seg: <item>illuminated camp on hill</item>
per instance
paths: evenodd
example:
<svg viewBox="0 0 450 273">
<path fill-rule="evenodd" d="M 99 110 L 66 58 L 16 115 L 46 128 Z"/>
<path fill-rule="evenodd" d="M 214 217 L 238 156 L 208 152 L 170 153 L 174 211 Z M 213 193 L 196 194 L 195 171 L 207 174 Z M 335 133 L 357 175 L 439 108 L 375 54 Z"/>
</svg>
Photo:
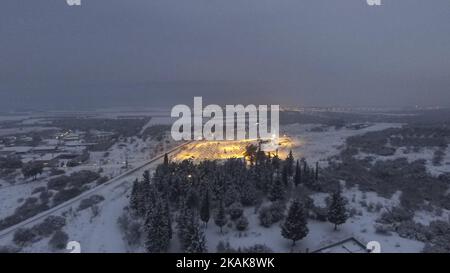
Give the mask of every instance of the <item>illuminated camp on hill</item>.
<svg viewBox="0 0 450 273">
<path fill-rule="evenodd" d="M 243 140 L 239 140 L 229 141 L 225 140 L 221 141 L 207 141 L 209 140 L 196 141 L 187 145 L 178 153 L 172 159 L 178 161 L 189 159 L 196 161 L 209 160 L 221 160 L 231 158 L 245 158 L 246 146 L 253 145 L 258 146 L 260 140 L 254 139 L 247 139 Z M 286 136 L 284 136 L 279 138 L 278 143 L 278 150 L 269 151 L 273 155 L 277 153 L 280 158 L 285 158 L 288 154 L 290 149 L 296 146 L 292 139 Z"/>
</svg>

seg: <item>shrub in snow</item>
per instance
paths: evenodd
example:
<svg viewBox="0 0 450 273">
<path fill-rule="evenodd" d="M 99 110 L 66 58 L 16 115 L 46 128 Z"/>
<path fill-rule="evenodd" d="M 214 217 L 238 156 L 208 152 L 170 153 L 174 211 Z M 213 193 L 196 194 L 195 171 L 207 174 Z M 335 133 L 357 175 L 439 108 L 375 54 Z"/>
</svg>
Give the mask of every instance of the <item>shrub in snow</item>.
<svg viewBox="0 0 450 273">
<path fill-rule="evenodd" d="M 94 205 L 90 207 L 91 211 L 91 220 L 96 217 L 100 214 L 100 207 L 98 205 Z"/>
<path fill-rule="evenodd" d="M 367 211 L 369 212 L 373 212 L 375 209 L 375 205 L 373 203 L 369 203 L 367 207 Z"/>
<path fill-rule="evenodd" d="M 49 236 L 56 231 L 60 230 L 63 226 L 65 226 L 66 222 L 65 218 L 61 216 L 48 216 L 43 222 L 32 227 L 32 231 L 36 233 L 37 235 L 45 237 Z"/>
<path fill-rule="evenodd" d="M 42 187 L 38 187 L 34 189 L 33 188 L 32 194 L 34 194 L 42 192 L 46 190 L 46 187 L 44 186 L 40 186 Z"/>
<path fill-rule="evenodd" d="M 53 198 L 53 202 L 55 206 L 64 202 L 68 200 L 77 196 L 82 193 L 82 190 L 78 188 L 71 188 L 69 189 L 65 189 L 60 191 L 55 194 Z"/>
<path fill-rule="evenodd" d="M 253 246 L 247 247 L 242 249 L 241 252 L 244 253 L 273 253 L 273 250 L 266 246 L 267 245 L 260 244 L 256 244 Z"/>
<path fill-rule="evenodd" d="M 375 227 L 375 231 L 377 234 L 389 236 L 391 235 L 392 227 L 388 225 L 382 224 L 375 224 L 374 227 Z"/>
<path fill-rule="evenodd" d="M 87 170 L 83 170 L 81 171 L 75 172 L 71 174 L 67 177 L 68 176 L 63 176 L 61 177 L 66 177 L 68 185 L 66 186 L 70 186 L 76 188 L 80 188 L 84 185 L 91 183 L 100 178 L 100 175 L 96 172 L 91 171 Z"/>
<path fill-rule="evenodd" d="M 315 220 L 323 222 L 326 222 L 327 220 L 328 214 L 328 210 L 329 209 L 325 208 L 314 206 L 311 210 L 310 217 Z"/>
<path fill-rule="evenodd" d="M 13 242 L 19 246 L 26 246 L 26 245 L 30 244 L 38 239 L 37 235 L 31 229 L 25 228 L 20 228 L 14 233 L 13 238 Z"/>
<path fill-rule="evenodd" d="M 118 218 L 118 224 L 124 235 L 124 238 L 128 245 L 132 246 L 136 246 L 140 244 L 142 236 L 142 231 L 141 226 L 142 226 L 140 222 L 130 219 L 127 214 L 124 214 Z"/>
<path fill-rule="evenodd" d="M 20 248 L 14 246 L 10 246 L 9 245 L 5 246 L 0 246 L 0 253 L 18 253 L 20 250 Z"/>
<path fill-rule="evenodd" d="M 80 204 L 78 208 L 79 211 L 89 208 L 101 202 L 105 199 L 103 196 L 99 195 L 93 195 L 89 197 L 82 200 L 81 200 Z"/>
<path fill-rule="evenodd" d="M 383 213 L 380 218 L 376 221 L 385 224 L 390 224 L 399 223 L 404 221 L 408 221 L 412 220 L 414 216 L 414 212 L 413 212 L 402 207 L 395 207 Z"/>
<path fill-rule="evenodd" d="M 245 216 L 241 216 L 238 220 L 237 218 L 236 225 L 236 229 L 239 231 L 243 231 L 247 229 L 249 223 L 246 217 Z"/>
<path fill-rule="evenodd" d="M 268 228 L 274 223 L 272 219 L 272 215 L 271 210 L 269 207 L 264 207 L 260 209 L 259 216 L 258 216 L 260 223 L 261 226 Z"/>
<path fill-rule="evenodd" d="M 108 181 L 109 179 L 108 177 L 104 176 L 103 176 L 97 180 L 97 185 L 103 184 L 104 183 Z"/>
<path fill-rule="evenodd" d="M 60 169 L 52 168 L 50 171 L 50 176 L 54 176 L 61 175 L 65 173 L 65 171 Z"/>
<path fill-rule="evenodd" d="M 39 196 L 39 197 L 41 201 L 41 203 L 46 204 L 50 201 L 50 199 L 53 195 L 54 194 L 50 191 L 46 190 L 42 192 L 41 192 Z"/>
<path fill-rule="evenodd" d="M 450 253 L 450 249 L 446 248 L 446 247 L 429 243 L 426 243 L 422 251 L 424 253 Z"/>
<path fill-rule="evenodd" d="M 68 176 L 62 175 L 64 176 L 60 176 L 50 179 L 47 183 L 47 188 L 49 189 L 56 190 L 60 190 L 64 189 L 67 185 L 69 183 L 70 179 Z"/>
<path fill-rule="evenodd" d="M 439 220 L 435 220 L 437 221 L 432 221 L 429 226 L 430 230 L 431 233 L 437 236 L 442 235 L 450 234 L 450 224 L 447 222 Z"/>
<path fill-rule="evenodd" d="M 219 241 L 219 242 L 216 248 L 217 253 L 236 253 L 237 251 L 237 250 L 232 248 L 229 243 L 229 242 L 224 243 L 223 241 Z"/>
<path fill-rule="evenodd" d="M 286 207 L 285 203 L 281 201 L 276 201 L 278 202 L 273 202 L 270 206 L 261 208 L 259 213 L 259 217 L 260 223 L 263 227 L 270 227 L 271 225 L 280 221 L 284 218 L 284 212 L 286 208 Z"/>
<path fill-rule="evenodd" d="M 36 197 L 30 197 L 25 200 L 25 202 L 15 210 L 14 214 L 7 217 L 1 220 L 0 221 L 0 229 L 3 229 L 18 223 L 43 211 L 49 209 L 49 206 L 45 203 L 41 203 Z"/>
<path fill-rule="evenodd" d="M 235 202 L 229 207 L 228 211 L 231 219 L 234 220 L 235 220 L 242 216 L 243 212 L 243 209 L 241 204 L 237 202 Z"/>
<path fill-rule="evenodd" d="M 60 230 L 58 230 L 52 237 L 49 241 L 48 245 L 54 249 L 64 249 L 68 243 L 69 237 L 66 233 Z"/>
<path fill-rule="evenodd" d="M 432 238 L 432 236 L 430 230 L 423 225 L 419 223 L 415 223 L 414 221 L 405 221 L 400 223 L 396 229 L 396 231 L 399 235 L 401 237 L 425 242 Z"/>
<path fill-rule="evenodd" d="M 349 217 L 351 218 L 357 215 L 357 211 L 356 208 L 352 207 L 349 211 Z"/>
</svg>

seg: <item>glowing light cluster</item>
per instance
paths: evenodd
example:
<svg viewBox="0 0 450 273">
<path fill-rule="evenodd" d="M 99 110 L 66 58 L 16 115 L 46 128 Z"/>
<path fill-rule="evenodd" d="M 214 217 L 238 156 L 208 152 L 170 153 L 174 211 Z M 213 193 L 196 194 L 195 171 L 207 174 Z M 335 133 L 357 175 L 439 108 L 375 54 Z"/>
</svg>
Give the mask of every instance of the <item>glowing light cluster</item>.
<svg viewBox="0 0 450 273">
<path fill-rule="evenodd" d="M 177 154 L 173 158 L 173 160 L 180 161 L 188 159 L 191 159 L 195 161 L 210 160 L 222 160 L 232 158 L 244 158 L 246 147 L 251 144 L 258 145 L 258 139 L 245 139 L 247 140 L 223 141 L 207 141 L 209 140 L 196 141 L 186 146 Z M 293 149 L 296 145 L 289 137 L 285 136 L 278 139 L 279 146 L 278 155 L 281 158 L 285 158 L 288 154 L 290 149 Z M 275 151 L 271 153 L 275 155 Z"/>
</svg>

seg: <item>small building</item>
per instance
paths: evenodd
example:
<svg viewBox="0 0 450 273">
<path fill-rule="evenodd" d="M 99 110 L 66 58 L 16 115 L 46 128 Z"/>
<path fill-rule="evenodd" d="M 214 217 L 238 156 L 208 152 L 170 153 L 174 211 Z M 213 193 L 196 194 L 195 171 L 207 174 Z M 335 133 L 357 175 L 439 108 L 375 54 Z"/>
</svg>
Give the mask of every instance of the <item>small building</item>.
<svg viewBox="0 0 450 273">
<path fill-rule="evenodd" d="M 350 237 L 350 238 L 345 239 L 320 248 L 312 252 L 315 253 L 367 253 L 371 252 L 365 247 L 367 246 L 355 238 L 354 237 Z"/>
</svg>

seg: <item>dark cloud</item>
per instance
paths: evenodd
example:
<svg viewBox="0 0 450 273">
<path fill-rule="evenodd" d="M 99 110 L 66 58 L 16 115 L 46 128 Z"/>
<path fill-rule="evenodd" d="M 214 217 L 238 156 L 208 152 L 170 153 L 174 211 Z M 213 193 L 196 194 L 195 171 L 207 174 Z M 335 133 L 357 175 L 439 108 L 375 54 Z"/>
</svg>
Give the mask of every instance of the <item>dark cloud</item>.
<svg viewBox="0 0 450 273">
<path fill-rule="evenodd" d="M 2 0 L 0 14 L 0 107 L 68 108 L 120 105 L 171 105 L 175 103 L 192 101 L 192 95 L 203 95 L 208 103 L 279 103 L 287 105 L 398 105 L 429 104 L 450 105 L 450 0 L 382 0 L 383 7 L 369 7 L 364 0 L 177 0 L 82 0 L 82 7 L 68 7 L 63 0 L 30 1 L 26 0 Z"/>
</svg>

